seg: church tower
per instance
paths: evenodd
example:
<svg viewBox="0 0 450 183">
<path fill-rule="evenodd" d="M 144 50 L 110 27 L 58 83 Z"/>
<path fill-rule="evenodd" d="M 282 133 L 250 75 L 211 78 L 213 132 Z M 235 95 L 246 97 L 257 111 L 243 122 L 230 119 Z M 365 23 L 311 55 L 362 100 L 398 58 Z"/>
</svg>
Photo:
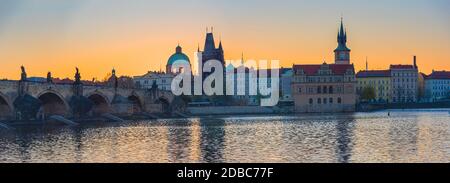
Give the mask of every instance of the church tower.
<svg viewBox="0 0 450 183">
<path fill-rule="evenodd" d="M 217 48 L 216 47 L 212 30 L 213 30 L 211 27 L 211 32 L 208 32 L 208 28 L 207 30 L 203 53 L 201 51 L 202 56 L 202 60 L 200 64 L 202 64 L 203 67 L 207 61 L 212 60 L 217 60 L 222 63 L 222 67 L 225 73 L 225 65 L 224 52 L 221 40 Z M 203 79 L 210 75 L 214 70 L 214 67 L 212 72 L 204 72 L 203 75 Z"/>
<path fill-rule="evenodd" d="M 335 64 L 350 64 L 350 52 L 351 50 L 346 46 L 347 38 L 347 34 L 345 29 L 344 28 L 343 21 L 341 17 L 341 23 L 340 28 L 338 32 L 337 38 L 338 46 L 334 51 L 335 55 Z"/>
</svg>

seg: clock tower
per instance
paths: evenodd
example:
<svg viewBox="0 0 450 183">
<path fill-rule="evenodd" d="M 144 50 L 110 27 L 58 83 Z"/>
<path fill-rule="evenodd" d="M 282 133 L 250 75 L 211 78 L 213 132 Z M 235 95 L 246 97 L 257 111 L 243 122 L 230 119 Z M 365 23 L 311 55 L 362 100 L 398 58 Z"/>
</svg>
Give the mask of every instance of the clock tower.
<svg viewBox="0 0 450 183">
<path fill-rule="evenodd" d="M 334 51 L 335 55 L 335 64 L 350 64 L 350 52 L 351 50 L 346 46 L 347 38 L 347 34 L 345 29 L 344 28 L 343 21 L 341 17 L 341 23 L 337 38 L 338 46 Z"/>
</svg>

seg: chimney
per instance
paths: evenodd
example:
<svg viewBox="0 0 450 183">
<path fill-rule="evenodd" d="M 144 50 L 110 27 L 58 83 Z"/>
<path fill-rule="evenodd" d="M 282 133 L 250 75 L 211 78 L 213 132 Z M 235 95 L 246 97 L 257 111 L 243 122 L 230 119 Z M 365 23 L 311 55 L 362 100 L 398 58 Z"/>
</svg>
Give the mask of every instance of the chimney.
<svg viewBox="0 0 450 183">
<path fill-rule="evenodd" d="M 413 63 L 415 68 L 417 68 L 416 60 L 416 56 L 414 54 L 413 59 Z"/>
</svg>

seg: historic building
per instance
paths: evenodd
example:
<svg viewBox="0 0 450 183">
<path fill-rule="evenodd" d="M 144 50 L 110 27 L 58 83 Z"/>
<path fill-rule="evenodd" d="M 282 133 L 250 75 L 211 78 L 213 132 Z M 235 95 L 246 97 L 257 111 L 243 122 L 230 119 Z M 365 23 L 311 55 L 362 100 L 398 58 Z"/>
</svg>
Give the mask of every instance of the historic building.
<svg viewBox="0 0 450 183">
<path fill-rule="evenodd" d="M 198 53 L 202 55 L 202 59 L 199 64 L 201 64 L 203 69 L 206 62 L 210 60 L 217 60 L 222 63 L 223 72 L 225 72 L 225 63 L 223 46 L 221 41 L 219 42 L 219 46 L 216 48 L 213 32 L 207 32 L 203 51 L 200 51 L 200 48 L 198 48 Z M 203 76 L 202 74 L 203 80 L 213 72 L 203 72 Z"/>
<path fill-rule="evenodd" d="M 182 68 L 177 69 L 173 68 L 175 62 L 181 66 L 191 67 L 190 60 L 188 56 L 182 52 L 182 48 L 179 44 L 175 49 L 175 53 L 170 56 L 167 61 L 166 68 L 166 72 L 160 71 L 158 72 L 154 71 L 150 71 L 146 74 L 141 76 L 135 76 L 134 79 L 135 85 L 140 88 L 150 89 L 151 88 L 156 87 L 161 90 L 171 91 L 171 84 L 174 77 L 179 73 L 184 72 Z"/>
<path fill-rule="evenodd" d="M 183 72 L 183 70 L 184 69 L 180 68 L 177 70 L 173 68 L 173 65 L 176 63 L 181 65 L 182 66 L 191 67 L 190 61 L 188 56 L 182 52 L 182 48 L 179 44 L 175 49 L 175 53 L 170 56 L 167 62 L 166 67 L 166 73 L 178 74 L 179 73 Z"/>
<path fill-rule="evenodd" d="M 360 97 L 359 96 L 359 101 L 363 101 L 366 99 L 362 99 L 363 93 L 365 90 L 369 89 L 373 90 L 375 94 L 374 98 L 367 102 L 378 102 L 387 103 L 391 101 L 391 75 L 390 70 L 363 70 L 365 71 L 360 71 L 356 74 L 357 84 L 357 92 Z"/>
<path fill-rule="evenodd" d="M 171 84 L 175 74 L 162 72 L 153 71 L 149 71 L 147 74 L 140 76 L 135 76 L 133 79 L 137 88 L 148 89 L 152 89 L 150 88 L 156 87 L 161 90 L 167 91 L 171 91 Z"/>
<path fill-rule="evenodd" d="M 418 101 L 419 87 L 418 79 L 419 77 L 418 68 L 416 62 L 416 56 L 414 56 L 413 63 L 412 65 L 390 65 L 391 78 L 392 100 L 393 103 L 403 103 L 416 102 Z"/>
<path fill-rule="evenodd" d="M 328 64 L 324 62 L 323 64 L 301 65 L 293 65 L 294 78 L 292 82 L 292 94 L 294 101 L 296 112 L 307 113 L 316 112 L 351 112 L 355 110 L 356 98 L 356 81 L 354 68 L 353 64 L 350 64 L 350 49 L 346 47 L 347 35 L 341 19 L 341 26 L 338 35 L 338 46 L 335 50 L 335 64 Z"/>
<path fill-rule="evenodd" d="M 424 78 L 424 88 L 425 92 L 424 96 L 426 100 L 431 101 L 439 101 L 445 99 L 450 99 L 450 71 L 434 71 L 429 75 L 425 75 Z"/>
</svg>

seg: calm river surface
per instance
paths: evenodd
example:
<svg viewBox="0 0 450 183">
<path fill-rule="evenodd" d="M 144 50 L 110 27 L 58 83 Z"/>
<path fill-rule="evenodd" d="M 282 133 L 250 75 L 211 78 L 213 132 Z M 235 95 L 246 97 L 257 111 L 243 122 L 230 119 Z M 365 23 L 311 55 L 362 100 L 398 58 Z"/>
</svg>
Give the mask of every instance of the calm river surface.
<svg viewBox="0 0 450 183">
<path fill-rule="evenodd" d="M 438 110 L 391 110 L 388 117 L 386 111 L 379 112 L 330 115 L 264 116 L 250 116 L 155 120 L 121 123 L 109 123 L 87 124 L 76 127 L 41 126 L 30 128 L 17 128 L 11 131 L 0 129 L 0 162 L 450 162 L 450 109 L 440 109 Z"/>
</svg>

